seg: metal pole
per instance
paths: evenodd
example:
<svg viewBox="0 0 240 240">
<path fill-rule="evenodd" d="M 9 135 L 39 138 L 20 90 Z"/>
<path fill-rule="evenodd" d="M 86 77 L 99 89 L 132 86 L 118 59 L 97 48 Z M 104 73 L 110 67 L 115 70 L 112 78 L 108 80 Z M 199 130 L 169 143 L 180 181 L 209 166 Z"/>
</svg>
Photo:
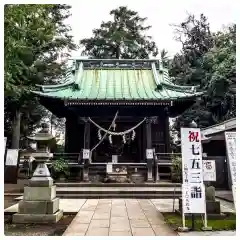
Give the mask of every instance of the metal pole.
<svg viewBox="0 0 240 240">
<path fill-rule="evenodd" d="M 204 218 L 204 227 L 207 228 L 207 213 L 205 211 Z"/>
<path fill-rule="evenodd" d="M 183 210 L 182 208 L 182 219 L 183 229 L 186 228 L 185 217 Z"/>
<path fill-rule="evenodd" d="M 192 214 L 192 229 L 190 230 L 194 231 L 195 229 L 195 216 L 196 215 Z"/>
</svg>

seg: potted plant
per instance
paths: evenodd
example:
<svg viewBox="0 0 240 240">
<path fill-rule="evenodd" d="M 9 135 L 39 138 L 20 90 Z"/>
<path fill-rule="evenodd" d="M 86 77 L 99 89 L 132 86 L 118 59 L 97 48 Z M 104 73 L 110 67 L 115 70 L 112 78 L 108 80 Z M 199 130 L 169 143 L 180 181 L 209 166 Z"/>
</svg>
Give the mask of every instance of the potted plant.
<svg viewBox="0 0 240 240">
<path fill-rule="evenodd" d="M 66 161 L 62 158 L 58 158 L 60 159 L 55 160 L 52 165 L 52 167 L 54 174 L 57 179 L 59 179 L 59 181 L 64 181 L 66 177 L 68 177 L 70 174 L 68 165 L 67 161 Z"/>
</svg>

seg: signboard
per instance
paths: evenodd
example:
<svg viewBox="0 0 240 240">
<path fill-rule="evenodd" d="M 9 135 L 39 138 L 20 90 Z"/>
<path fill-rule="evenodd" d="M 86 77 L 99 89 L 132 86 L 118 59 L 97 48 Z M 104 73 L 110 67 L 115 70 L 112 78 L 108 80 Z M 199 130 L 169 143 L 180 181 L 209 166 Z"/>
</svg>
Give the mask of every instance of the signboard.
<svg viewBox="0 0 240 240">
<path fill-rule="evenodd" d="M 4 137 L 4 153 L 6 148 L 7 137 Z"/>
<path fill-rule="evenodd" d="M 83 159 L 89 159 L 90 155 L 90 150 L 88 149 L 83 149 Z"/>
<path fill-rule="evenodd" d="M 232 182 L 232 184 L 236 184 L 236 132 L 225 132 L 226 146 L 227 151 L 228 159 L 230 170 Z"/>
<path fill-rule="evenodd" d="M 232 187 L 233 198 L 235 206 L 236 206 L 236 184 L 233 184 Z"/>
<path fill-rule="evenodd" d="M 183 210 L 184 213 L 206 213 L 205 200 L 205 194 L 203 178 L 203 170 L 202 155 L 201 136 L 199 128 L 181 128 L 181 135 L 182 157 L 182 172 L 183 184 L 182 188 Z"/>
<path fill-rule="evenodd" d="M 113 172 L 113 168 L 111 163 L 109 163 L 106 165 L 107 169 L 106 168 L 107 173 L 112 173 Z"/>
<path fill-rule="evenodd" d="M 19 150 L 17 149 L 9 149 L 7 150 L 6 161 L 6 166 L 17 166 L 18 160 L 18 156 Z"/>
<path fill-rule="evenodd" d="M 182 184 L 182 203 L 183 211 L 185 214 L 188 213 L 205 213 L 205 188 L 204 184 Z"/>
<path fill-rule="evenodd" d="M 153 159 L 153 149 L 146 149 L 146 159 Z"/>
<path fill-rule="evenodd" d="M 216 181 L 216 167 L 215 160 L 203 160 L 203 180 L 207 182 L 212 181 Z"/>
<path fill-rule="evenodd" d="M 235 204 L 236 198 L 236 132 L 225 132 L 226 145 L 228 160 L 230 171 L 232 182 L 232 191 L 234 202 Z M 236 207 L 236 204 L 235 205 Z"/>
</svg>

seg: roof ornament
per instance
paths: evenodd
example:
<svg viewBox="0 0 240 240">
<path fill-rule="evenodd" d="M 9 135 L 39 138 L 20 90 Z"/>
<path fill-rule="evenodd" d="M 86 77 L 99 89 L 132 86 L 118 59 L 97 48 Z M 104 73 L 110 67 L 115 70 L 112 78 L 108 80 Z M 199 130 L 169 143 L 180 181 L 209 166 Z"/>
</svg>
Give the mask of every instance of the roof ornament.
<svg viewBox="0 0 240 240">
<path fill-rule="evenodd" d="M 160 58 L 159 63 L 159 72 L 162 73 L 163 73 L 164 69 L 162 60 Z"/>
<path fill-rule="evenodd" d="M 135 68 L 135 62 L 132 62 L 132 68 Z"/>
<path fill-rule="evenodd" d="M 100 66 L 102 69 L 103 65 L 103 61 L 100 62 Z"/>
<path fill-rule="evenodd" d="M 119 62 L 116 62 L 116 67 L 119 68 Z"/>
</svg>

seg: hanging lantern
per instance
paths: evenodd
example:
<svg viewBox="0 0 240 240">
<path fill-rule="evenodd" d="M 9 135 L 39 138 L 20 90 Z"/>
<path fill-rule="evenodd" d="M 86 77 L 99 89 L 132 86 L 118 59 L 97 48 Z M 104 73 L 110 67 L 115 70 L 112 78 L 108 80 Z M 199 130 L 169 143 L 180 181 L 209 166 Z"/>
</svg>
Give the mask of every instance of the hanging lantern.
<svg viewBox="0 0 240 240">
<path fill-rule="evenodd" d="M 109 143 L 112 144 L 112 135 L 109 135 Z"/>
<path fill-rule="evenodd" d="M 136 136 L 136 133 L 134 129 L 132 132 L 132 141 L 134 141 Z"/>
<path fill-rule="evenodd" d="M 99 128 L 98 133 L 98 139 L 101 140 L 102 139 L 101 130 Z"/>
<path fill-rule="evenodd" d="M 123 143 L 126 144 L 126 137 L 124 133 L 123 138 Z"/>
</svg>

